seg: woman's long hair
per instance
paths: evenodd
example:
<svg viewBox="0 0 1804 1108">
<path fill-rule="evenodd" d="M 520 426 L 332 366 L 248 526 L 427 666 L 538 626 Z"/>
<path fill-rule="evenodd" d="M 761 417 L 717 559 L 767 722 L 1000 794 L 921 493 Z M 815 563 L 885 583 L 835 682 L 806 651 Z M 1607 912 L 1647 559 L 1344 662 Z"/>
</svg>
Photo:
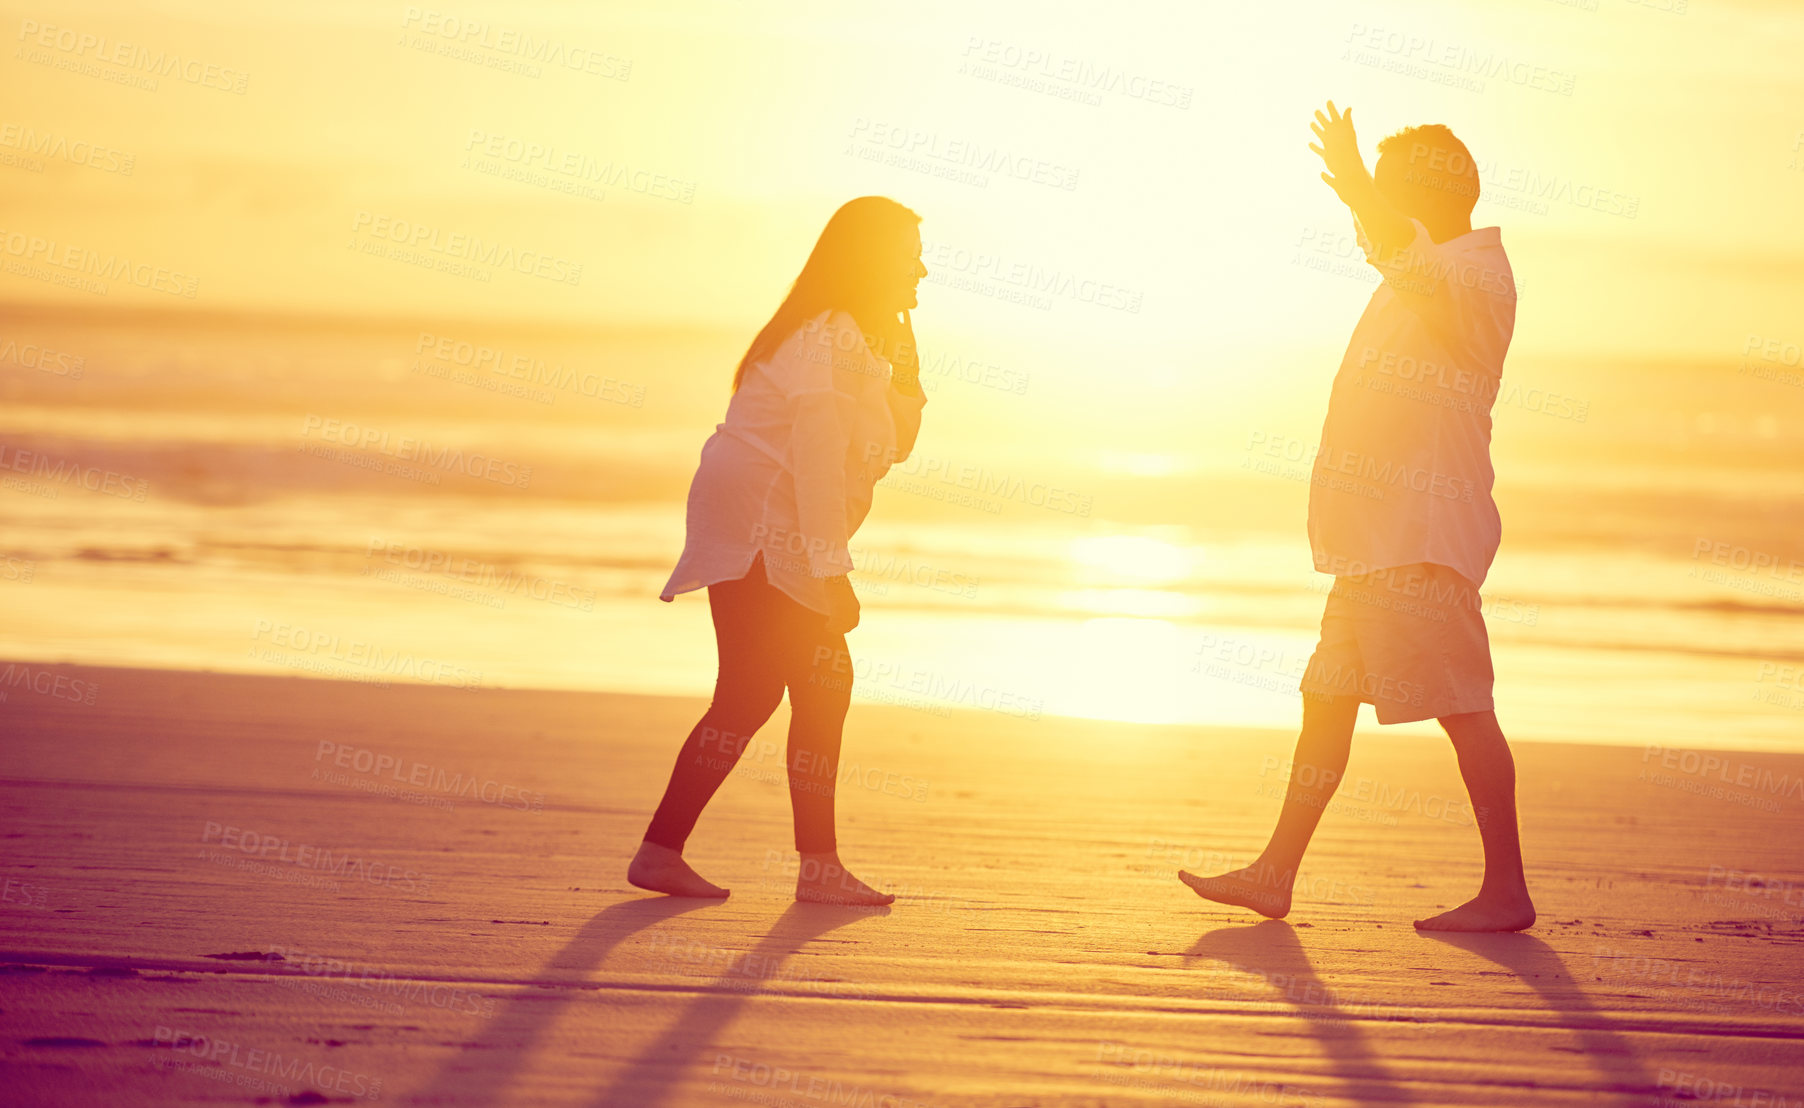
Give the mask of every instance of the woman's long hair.
<svg viewBox="0 0 1804 1108">
<path fill-rule="evenodd" d="M 894 287 L 895 277 L 886 267 L 913 262 L 899 256 L 897 247 L 921 218 L 914 211 L 884 196 L 863 196 L 847 202 L 832 215 L 785 299 L 749 346 L 733 377 L 733 390 L 738 390 L 748 366 L 768 356 L 806 321 L 828 308 L 849 311 L 869 335 L 883 317 L 882 293 Z"/>
</svg>

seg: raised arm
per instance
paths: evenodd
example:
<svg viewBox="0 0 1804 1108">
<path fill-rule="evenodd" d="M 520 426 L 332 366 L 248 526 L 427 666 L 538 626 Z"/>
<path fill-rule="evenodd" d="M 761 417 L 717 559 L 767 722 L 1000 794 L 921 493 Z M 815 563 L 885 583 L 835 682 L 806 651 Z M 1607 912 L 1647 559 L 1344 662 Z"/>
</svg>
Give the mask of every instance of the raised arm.
<svg viewBox="0 0 1804 1108">
<path fill-rule="evenodd" d="M 1359 151 L 1350 108 L 1342 114 L 1330 100 L 1325 112 L 1317 110 L 1311 127 L 1321 144 L 1310 143 L 1310 149 L 1321 157 L 1327 169 L 1321 176 L 1353 213 L 1367 237 L 1380 251 L 1380 257 L 1387 257 L 1408 246 L 1415 236 L 1415 228 L 1410 219 L 1381 194 Z"/>
</svg>

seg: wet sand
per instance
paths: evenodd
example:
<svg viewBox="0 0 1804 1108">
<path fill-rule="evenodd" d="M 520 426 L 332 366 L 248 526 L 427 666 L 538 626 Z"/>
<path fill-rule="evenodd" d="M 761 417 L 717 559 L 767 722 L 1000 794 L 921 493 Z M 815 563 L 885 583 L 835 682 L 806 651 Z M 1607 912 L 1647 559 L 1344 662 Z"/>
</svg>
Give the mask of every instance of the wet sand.
<svg viewBox="0 0 1804 1108">
<path fill-rule="evenodd" d="M 301 679 L 1 663 L 0 1061 L 7 1104 L 874 1105 L 1766 1105 L 1804 1101 L 1804 756 L 1526 744 L 1518 746 L 1524 847 L 1542 921 L 1526 935 L 1435 939 L 1409 925 L 1476 890 L 1481 855 L 1450 750 L 1444 742 L 1362 732 L 1343 791 L 1323 823 L 1288 920 L 1273 923 L 1198 900 L 1174 875 L 1245 863 L 1263 840 L 1283 787 L 1290 732 L 1143 726 L 855 705 L 841 771 L 841 855 L 859 875 L 900 895 L 888 911 L 795 905 L 779 713 L 699 825 L 687 857 L 734 894 L 724 902 L 671 901 L 627 887 L 623 871 L 698 701 L 596 694 L 363 685 Z"/>
</svg>

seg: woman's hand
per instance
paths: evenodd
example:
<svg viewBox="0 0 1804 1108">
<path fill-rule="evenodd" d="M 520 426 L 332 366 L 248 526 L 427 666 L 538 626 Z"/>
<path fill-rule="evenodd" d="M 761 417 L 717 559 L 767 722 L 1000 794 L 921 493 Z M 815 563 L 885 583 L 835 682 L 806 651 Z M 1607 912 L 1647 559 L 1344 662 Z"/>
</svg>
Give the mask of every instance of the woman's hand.
<svg viewBox="0 0 1804 1108">
<path fill-rule="evenodd" d="M 891 362 L 891 384 L 899 391 L 908 396 L 921 396 L 919 380 L 920 368 L 919 353 L 910 315 L 907 310 L 903 310 L 891 344 L 892 350 L 884 352 Z"/>
<path fill-rule="evenodd" d="M 842 635 L 856 628 L 859 623 L 861 609 L 848 577 L 842 575 L 825 579 L 830 610 L 825 629 L 828 634 Z"/>
</svg>

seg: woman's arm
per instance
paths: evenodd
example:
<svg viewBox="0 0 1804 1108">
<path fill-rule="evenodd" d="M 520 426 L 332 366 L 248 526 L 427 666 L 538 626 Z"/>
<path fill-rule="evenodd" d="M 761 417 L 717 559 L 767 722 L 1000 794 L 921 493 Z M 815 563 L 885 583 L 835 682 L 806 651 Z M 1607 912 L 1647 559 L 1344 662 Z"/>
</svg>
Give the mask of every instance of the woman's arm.
<svg viewBox="0 0 1804 1108">
<path fill-rule="evenodd" d="M 799 528 L 803 536 L 811 577 L 842 577 L 853 568 L 848 544 L 846 475 L 845 470 L 849 436 L 841 421 L 835 392 L 830 386 L 797 395 L 792 440 L 793 475 Z"/>
<path fill-rule="evenodd" d="M 920 384 L 920 363 L 911 317 L 904 311 L 891 364 L 891 386 L 887 398 L 895 428 L 897 445 L 890 465 L 905 460 L 911 454 L 919 433 L 922 408 L 927 401 Z"/>
</svg>

